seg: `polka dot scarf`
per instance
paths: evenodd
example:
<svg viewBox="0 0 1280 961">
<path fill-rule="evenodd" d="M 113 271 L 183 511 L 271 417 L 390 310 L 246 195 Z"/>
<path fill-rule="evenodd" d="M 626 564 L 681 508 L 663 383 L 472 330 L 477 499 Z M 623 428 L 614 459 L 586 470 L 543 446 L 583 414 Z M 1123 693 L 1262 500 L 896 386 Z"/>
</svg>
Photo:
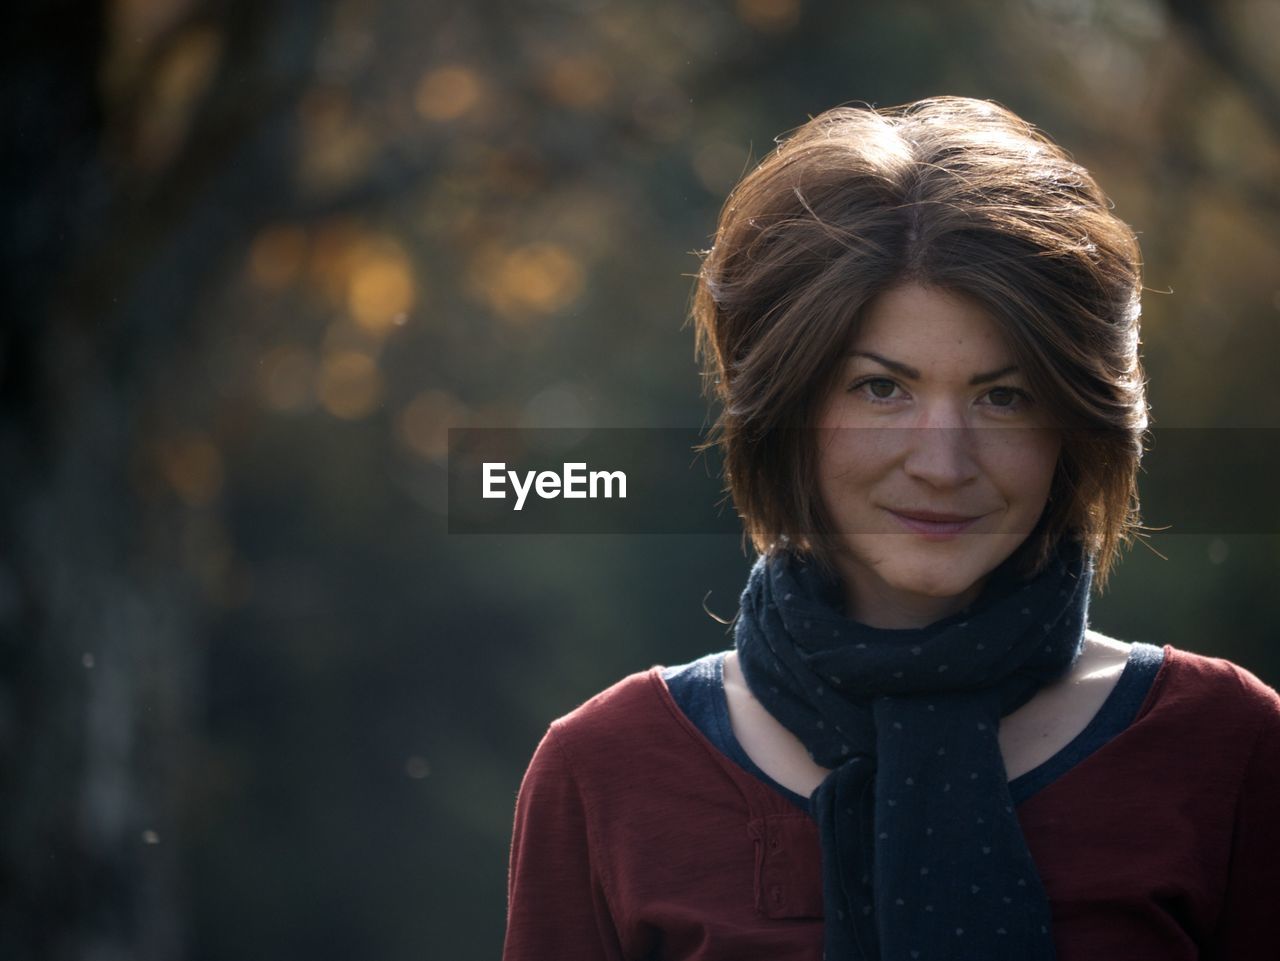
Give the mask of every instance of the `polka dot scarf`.
<svg viewBox="0 0 1280 961">
<path fill-rule="evenodd" d="M 1009 560 L 994 570 L 972 607 L 922 629 L 875 629 L 844 617 L 840 587 L 790 551 L 757 560 L 744 591 L 735 631 L 740 663 L 750 689 L 765 708 L 803 742 L 816 763 L 833 770 L 811 797 L 823 848 L 826 961 L 937 961 L 941 959 L 1043 961 L 1054 958 L 1048 901 L 1017 821 L 997 738 L 999 719 L 1031 699 L 1040 687 L 1065 673 L 1082 649 L 1093 566 L 1079 545 L 1065 540 L 1045 570 L 1029 582 L 1019 579 Z"/>
</svg>

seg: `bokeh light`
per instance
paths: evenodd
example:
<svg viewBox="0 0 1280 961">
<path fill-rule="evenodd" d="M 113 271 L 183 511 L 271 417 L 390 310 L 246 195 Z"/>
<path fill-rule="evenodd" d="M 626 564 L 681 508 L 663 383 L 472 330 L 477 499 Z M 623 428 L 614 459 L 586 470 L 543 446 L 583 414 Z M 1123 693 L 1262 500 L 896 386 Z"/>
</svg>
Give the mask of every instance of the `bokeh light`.
<svg viewBox="0 0 1280 961">
<path fill-rule="evenodd" d="M 324 409 L 334 416 L 344 420 L 356 420 L 366 417 L 378 408 L 382 400 L 384 387 L 383 378 L 373 357 L 363 353 L 346 349 L 325 354 L 317 376 L 317 394 Z"/>
<path fill-rule="evenodd" d="M 308 246 L 307 232 L 302 228 L 294 225 L 272 225 L 261 230 L 255 238 L 250 250 L 249 263 L 250 274 L 255 283 L 266 290 L 279 291 L 291 286 L 298 278 L 305 262 Z"/>
<path fill-rule="evenodd" d="M 471 294 L 507 319 L 521 320 L 556 311 L 573 302 L 583 292 L 586 274 L 581 262 L 563 246 L 549 242 L 536 242 L 509 249 L 488 248 L 481 251 L 471 263 L 468 278 Z"/>
<path fill-rule="evenodd" d="M 175 494 L 189 507 L 205 507 L 213 503 L 221 494 L 225 480 L 223 459 L 217 446 L 206 436 L 194 434 L 162 442 L 159 451 L 160 465 L 164 475 Z"/>
<path fill-rule="evenodd" d="M 432 69 L 423 75 L 416 88 L 415 105 L 419 115 L 430 121 L 443 122 L 457 119 L 473 109 L 480 100 L 482 89 L 479 79 L 474 71 L 462 65 L 448 65 Z"/>
</svg>

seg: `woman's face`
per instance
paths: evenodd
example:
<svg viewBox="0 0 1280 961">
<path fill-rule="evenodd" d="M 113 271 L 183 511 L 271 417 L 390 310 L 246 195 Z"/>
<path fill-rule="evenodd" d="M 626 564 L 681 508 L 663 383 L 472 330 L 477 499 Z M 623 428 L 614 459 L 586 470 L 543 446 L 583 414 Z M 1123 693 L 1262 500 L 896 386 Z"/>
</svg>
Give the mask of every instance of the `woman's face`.
<svg viewBox="0 0 1280 961">
<path fill-rule="evenodd" d="M 977 598 L 987 575 L 1027 539 L 1045 507 L 1061 446 L 1060 436 L 1034 401 L 992 317 L 972 299 L 938 288 L 904 283 L 873 300 L 842 364 L 842 376 L 822 406 L 818 423 L 818 479 L 822 500 L 840 538 L 837 561 L 844 583 L 849 617 L 876 627 L 920 627 L 956 612 Z"/>
</svg>

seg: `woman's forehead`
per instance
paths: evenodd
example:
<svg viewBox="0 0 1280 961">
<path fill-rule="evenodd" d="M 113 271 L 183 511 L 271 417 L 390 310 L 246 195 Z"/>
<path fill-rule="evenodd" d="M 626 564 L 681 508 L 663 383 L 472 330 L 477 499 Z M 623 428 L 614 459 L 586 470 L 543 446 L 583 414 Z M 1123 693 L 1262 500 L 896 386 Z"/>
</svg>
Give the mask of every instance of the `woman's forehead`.
<svg viewBox="0 0 1280 961">
<path fill-rule="evenodd" d="M 921 374 L 933 366 L 977 365 L 972 374 L 985 374 L 1013 365 L 1014 356 L 999 322 L 976 300 L 947 290 L 917 285 L 907 285 L 886 291 L 870 303 L 846 342 L 846 356 L 889 366 L 909 367 Z"/>
</svg>

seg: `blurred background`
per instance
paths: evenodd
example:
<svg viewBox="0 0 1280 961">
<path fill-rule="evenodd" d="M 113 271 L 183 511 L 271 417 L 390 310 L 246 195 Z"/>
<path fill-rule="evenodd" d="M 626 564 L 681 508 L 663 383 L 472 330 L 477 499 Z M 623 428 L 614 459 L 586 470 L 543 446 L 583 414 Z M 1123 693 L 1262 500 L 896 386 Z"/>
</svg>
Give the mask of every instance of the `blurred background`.
<svg viewBox="0 0 1280 961">
<path fill-rule="evenodd" d="M 1093 172 L 1140 235 L 1147 260 L 1144 347 L 1157 426 L 1278 427 L 1280 310 L 1280 6 L 1273 0 L 864 0 L 676 0 L 426 3 L 392 0 L 14 0 L 2 42 L 4 318 L 0 335 L 0 951 L 5 959 L 495 959 L 501 950 L 511 813 L 523 768 L 550 721 L 626 674 L 729 646 L 724 630 L 750 564 L 735 536 L 448 535 L 445 512 L 448 427 L 699 426 L 708 421 L 685 319 L 693 275 L 726 191 L 779 133 L 842 101 L 890 105 L 940 92 L 997 99 L 1048 131 Z M 1104 633 L 1231 658 L 1273 685 L 1280 681 L 1275 616 L 1265 608 L 1280 566 L 1280 537 L 1252 533 L 1178 534 L 1176 515 L 1146 518 L 1175 529 L 1134 548 L 1092 610 Z"/>
</svg>

